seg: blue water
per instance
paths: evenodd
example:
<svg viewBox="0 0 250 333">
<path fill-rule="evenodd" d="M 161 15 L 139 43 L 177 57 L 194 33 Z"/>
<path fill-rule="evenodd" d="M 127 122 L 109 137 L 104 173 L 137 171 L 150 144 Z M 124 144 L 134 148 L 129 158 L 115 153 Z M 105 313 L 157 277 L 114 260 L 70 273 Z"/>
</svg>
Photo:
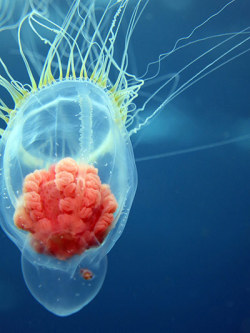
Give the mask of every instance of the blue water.
<svg viewBox="0 0 250 333">
<path fill-rule="evenodd" d="M 35 301 L 24 284 L 21 271 L 19 251 L 2 231 L 0 235 L 1 260 L 0 273 L 0 332 L 7 332 L 104 333 L 140 333 L 155 332 L 178 333 L 250 333 L 250 200 L 250 140 L 219 147 L 137 164 L 139 180 L 138 189 L 126 228 L 121 238 L 109 254 L 109 266 L 105 282 L 99 294 L 88 306 L 78 313 L 67 318 L 60 318 L 51 314 Z M 142 137 L 142 144 L 136 148 L 136 156 L 143 156 L 147 149 L 151 152 L 160 145 L 164 151 L 181 148 L 186 143 L 180 137 L 189 138 L 190 126 L 199 127 L 194 136 L 194 145 L 217 141 L 220 132 L 228 130 L 236 136 L 250 133 L 249 105 L 250 77 L 249 65 L 250 57 L 248 53 L 199 82 L 171 103 L 169 107 L 177 110 L 178 119 L 185 115 L 187 121 L 183 123 L 176 121 L 163 138 L 157 134 L 154 142 L 153 133 L 148 132 L 153 148 L 146 148 L 147 139 Z M 135 43 L 135 65 L 136 71 L 161 52 L 170 49 L 178 37 L 188 34 L 191 29 L 224 4 L 223 0 L 183 1 L 151 0 L 135 32 L 135 37 L 139 42 Z M 220 20 L 208 25 L 208 34 L 238 30 L 250 24 L 250 2 L 239 0 L 237 6 L 220 16 Z M 169 72 L 177 70 L 169 67 Z M 216 133 L 213 137 L 213 128 Z"/>
</svg>

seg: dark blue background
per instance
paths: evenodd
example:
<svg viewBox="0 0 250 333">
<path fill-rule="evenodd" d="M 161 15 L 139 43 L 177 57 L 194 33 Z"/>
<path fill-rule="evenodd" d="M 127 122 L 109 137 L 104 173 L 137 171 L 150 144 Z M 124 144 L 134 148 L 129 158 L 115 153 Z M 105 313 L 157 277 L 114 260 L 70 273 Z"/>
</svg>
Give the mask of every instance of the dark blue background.
<svg viewBox="0 0 250 333">
<path fill-rule="evenodd" d="M 24 284 L 20 264 L 20 253 L 2 231 L 0 235 L 1 260 L 0 273 L 0 332 L 52 332 L 59 333 L 68 332 L 81 333 L 112 332 L 223 333 L 250 333 L 250 207 L 249 203 L 250 185 L 249 169 L 250 165 L 250 140 L 215 148 L 137 164 L 139 180 L 137 192 L 126 228 L 121 238 L 108 256 L 109 264 L 106 280 L 99 294 L 88 306 L 78 313 L 67 318 L 59 318 L 49 313 L 35 301 Z M 226 115 L 232 116 L 236 134 L 248 134 L 250 129 L 249 114 L 249 63 L 250 57 L 248 53 L 195 85 L 171 103 L 170 107 L 175 107 L 190 115 L 191 121 L 198 110 L 206 134 L 206 126 L 211 130 L 211 124 L 206 124 L 206 116 L 212 111 L 215 125 Z M 224 4 L 222 0 L 200 1 L 196 0 L 184 1 L 151 0 L 138 25 L 133 41 L 137 38 L 134 61 L 138 71 L 159 53 L 170 49 L 176 39 L 189 33 L 191 29 Z M 233 9 L 221 15 L 219 20 L 208 25 L 207 35 L 227 31 L 231 26 L 232 31 L 246 27 L 250 20 L 250 3 L 239 0 Z M 142 156 L 145 148 L 144 140 L 136 149 L 136 156 Z M 168 141 L 161 142 L 155 141 L 151 145 L 167 147 Z M 14 66 L 11 73 L 19 70 Z M 198 138 L 196 144 L 202 144 Z M 171 130 L 178 132 L 178 127 Z M 169 72 L 177 70 L 169 68 Z"/>
</svg>

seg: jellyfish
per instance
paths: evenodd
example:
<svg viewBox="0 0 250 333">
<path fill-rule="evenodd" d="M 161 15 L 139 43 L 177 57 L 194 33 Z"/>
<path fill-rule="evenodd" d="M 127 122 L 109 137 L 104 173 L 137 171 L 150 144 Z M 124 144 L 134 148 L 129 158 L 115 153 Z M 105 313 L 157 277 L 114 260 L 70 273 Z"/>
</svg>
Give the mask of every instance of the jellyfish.
<svg viewBox="0 0 250 333">
<path fill-rule="evenodd" d="M 249 28 L 236 32 L 209 37 L 215 44 L 177 72 L 169 74 L 162 74 L 163 62 L 180 49 L 202 42 L 202 40 L 189 41 L 196 30 L 218 15 L 235 1 L 230 1 L 192 31 L 189 35 L 178 40 L 171 51 L 160 55 L 158 59 L 148 65 L 145 74 L 138 76 L 129 71 L 129 47 L 133 32 L 146 6 L 149 1 L 110 0 L 104 9 L 96 10 L 95 1 L 85 2 L 74 0 L 62 24 L 35 10 L 25 16 L 20 22 L 17 35 L 20 57 L 26 67 L 29 83 L 23 83 L 16 79 L 4 61 L 0 59 L 1 66 L 4 73 L 0 76 L 0 84 L 9 94 L 13 101 L 12 105 L 2 97 L 0 106 L 2 123 L 0 147 L 1 166 L 0 191 L 1 225 L 6 234 L 20 250 L 23 276 L 26 284 L 34 298 L 53 314 L 60 316 L 67 316 L 79 311 L 97 295 L 104 281 L 107 269 L 107 255 L 121 235 L 126 225 L 137 187 L 137 174 L 131 138 L 149 124 L 176 97 L 196 82 L 227 62 L 233 60 L 236 55 L 223 59 L 232 51 L 243 45 L 246 49 L 237 52 L 237 57 L 248 51 Z M 204 56 L 231 41 L 233 45 L 218 56 L 179 86 L 180 77 L 184 71 Z M 26 43 L 27 28 L 33 33 L 32 41 L 35 52 L 31 53 Z M 129 19 L 125 36 L 121 28 L 126 12 Z M 153 91 L 147 89 L 147 84 L 153 86 Z M 120 56 L 120 44 L 124 48 Z M 166 93 L 164 100 L 158 97 Z M 159 158 L 155 155 L 146 158 Z"/>
</svg>

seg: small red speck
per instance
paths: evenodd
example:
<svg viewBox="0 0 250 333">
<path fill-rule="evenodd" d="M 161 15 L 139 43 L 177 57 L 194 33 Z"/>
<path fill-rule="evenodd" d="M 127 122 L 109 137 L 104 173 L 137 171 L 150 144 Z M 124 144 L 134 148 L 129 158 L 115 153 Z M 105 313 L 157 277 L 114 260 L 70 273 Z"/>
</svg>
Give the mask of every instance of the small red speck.
<svg viewBox="0 0 250 333">
<path fill-rule="evenodd" d="M 86 280 L 91 280 L 93 278 L 93 274 L 90 270 L 86 269 L 80 269 L 80 273 L 82 277 Z"/>
</svg>

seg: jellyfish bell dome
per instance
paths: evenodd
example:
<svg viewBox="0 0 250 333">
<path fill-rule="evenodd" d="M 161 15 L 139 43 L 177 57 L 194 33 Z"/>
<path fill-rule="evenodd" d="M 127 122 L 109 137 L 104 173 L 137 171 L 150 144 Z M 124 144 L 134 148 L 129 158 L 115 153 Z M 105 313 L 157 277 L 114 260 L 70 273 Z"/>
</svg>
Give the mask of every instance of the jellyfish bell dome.
<svg viewBox="0 0 250 333">
<path fill-rule="evenodd" d="M 26 283 L 35 297 L 49 309 L 48 300 L 44 301 L 43 295 L 38 287 L 41 283 L 33 283 L 39 279 L 35 272 L 40 271 L 39 276 L 49 280 L 49 275 L 60 275 L 64 283 L 79 274 L 79 267 L 92 268 L 96 281 L 98 276 L 96 264 L 105 276 L 106 269 L 105 257 L 120 236 L 125 226 L 132 203 L 137 184 L 137 176 L 131 144 L 126 130 L 107 93 L 95 84 L 86 80 L 64 80 L 50 85 L 28 96 L 9 123 L 0 144 L 2 176 L 1 191 L 4 195 L 1 201 L 1 209 L 4 216 L 3 227 L 22 252 L 23 271 Z M 88 184 L 93 184 L 93 179 L 100 178 L 93 186 L 95 192 L 98 182 L 101 191 L 98 197 L 99 206 L 93 206 L 93 212 L 99 212 L 98 223 L 95 229 L 92 224 L 87 231 L 85 222 L 80 238 L 79 230 L 67 241 L 58 246 L 59 238 L 66 237 L 65 216 L 68 219 L 77 213 L 73 208 L 76 202 L 71 193 L 66 197 L 60 197 L 58 202 L 59 210 L 55 220 L 56 227 L 44 223 L 45 208 L 50 197 L 55 202 L 55 190 L 51 189 L 51 182 L 57 185 L 58 195 L 65 189 L 66 173 L 71 175 L 78 170 L 74 180 L 70 178 L 71 184 L 79 186 L 79 178 L 84 186 L 85 199 L 81 200 L 81 206 L 88 199 L 84 213 L 78 214 L 78 222 L 83 220 L 94 194 L 86 194 Z M 72 245 L 72 241 L 87 240 L 83 234 L 93 238 L 84 245 Z M 105 204 L 108 210 L 100 220 L 100 209 L 105 210 Z M 93 298 L 105 278 L 101 276 L 100 283 L 93 294 Z M 71 307 L 67 310 L 62 297 L 63 310 L 72 312 Z M 64 219 L 63 226 L 58 228 L 59 219 Z M 69 252 L 77 248 L 71 255 L 66 255 L 65 246 Z M 54 313 L 56 303 L 51 302 Z M 38 200 L 44 211 L 38 207 Z M 86 178 L 91 173 L 92 179 Z M 70 231 L 74 227 L 71 222 Z M 104 230 L 102 236 L 99 230 Z M 54 213 L 57 208 L 52 208 Z M 87 296 L 89 301 L 92 296 Z M 42 198 L 44 192 L 45 199 Z"/>
</svg>

